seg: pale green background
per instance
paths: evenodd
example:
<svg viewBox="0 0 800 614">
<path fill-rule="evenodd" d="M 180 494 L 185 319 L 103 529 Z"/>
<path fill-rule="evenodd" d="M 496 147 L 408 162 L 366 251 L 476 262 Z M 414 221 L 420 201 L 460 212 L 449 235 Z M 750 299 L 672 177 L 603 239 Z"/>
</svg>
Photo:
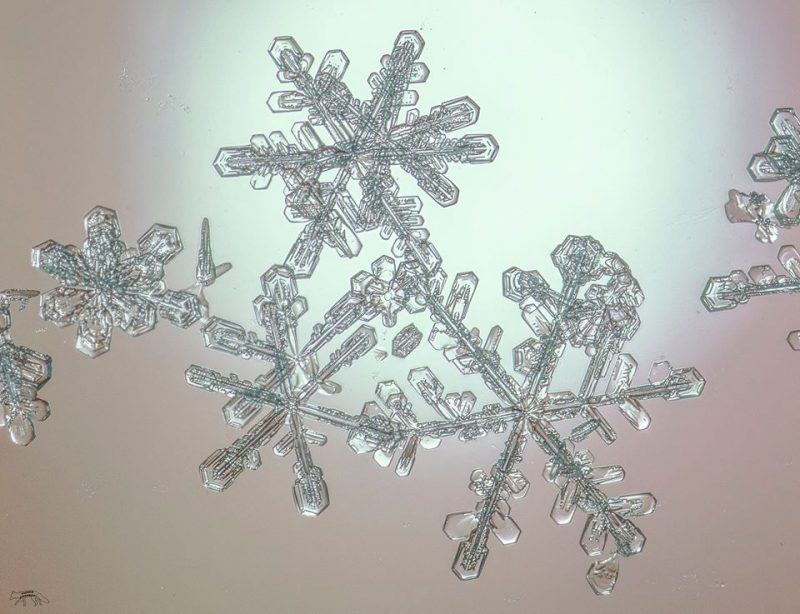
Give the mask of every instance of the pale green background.
<svg viewBox="0 0 800 614">
<path fill-rule="evenodd" d="M 611 414 L 621 437 L 611 449 L 591 438 L 599 462 L 622 463 L 629 476 L 616 492 L 654 491 L 661 507 L 640 525 L 649 538 L 644 554 L 624 562 L 614 596 L 596 599 L 582 578 L 589 563 L 577 544 L 583 519 L 561 528 L 547 518 L 555 489 L 538 478 L 543 457 L 532 449 L 522 468 L 532 477 L 532 493 L 513 508 L 524 535 L 514 547 L 494 545 L 481 580 L 460 584 L 448 569 L 455 549 L 439 530 L 444 516 L 475 504 L 466 484 L 471 468 L 491 466 L 501 441 L 448 442 L 436 451 L 420 453 L 412 478 L 403 481 L 346 448 L 341 432 L 315 454 L 331 490 L 332 506 L 318 519 L 299 518 L 291 500 L 291 462 L 265 454 L 265 466 L 219 496 L 201 488 L 196 464 L 236 436 L 219 415 L 224 398 L 186 386 L 182 372 L 191 361 L 252 377 L 259 368 L 203 349 L 200 334 L 164 325 L 136 340 L 115 332 L 113 352 L 93 361 L 73 351 L 74 332 L 44 324 L 31 308 L 16 318 L 15 339 L 54 355 L 54 378 L 43 391 L 54 411 L 29 449 L 18 449 L 0 438 L 0 611 L 15 610 L 5 596 L 12 590 L 37 589 L 51 600 L 42 613 L 147 613 L 588 612 L 796 612 L 800 485 L 796 471 L 798 356 L 783 342 L 787 331 L 800 326 L 797 297 L 776 297 L 724 314 L 706 314 L 698 298 L 708 275 L 773 262 L 778 248 L 756 244 L 750 227 L 728 225 L 721 208 L 729 188 L 751 189 L 745 163 L 769 138 L 768 118 L 775 107 L 800 104 L 797 73 L 799 10 L 793 2 L 264 2 L 6 2 L 0 17 L 0 286 L 48 288 L 51 280 L 29 267 L 30 247 L 48 238 L 78 243 L 84 213 L 97 204 L 117 208 L 129 243 L 155 221 L 179 226 L 187 249 L 170 268 L 169 279 L 178 288 L 192 279 L 200 220 L 210 217 L 217 259 L 235 263 L 209 294 L 217 314 L 253 325 L 249 301 L 258 293 L 258 274 L 283 258 L 300 228 L 284 221 L 279 180 L 266 193 L 251 191 L 245 180 L 220 180 L 211 165 L 218 146 L 246 143 L 252 133 L 287 128 L 300 117 L 271 115 L 263 101 L 279 84 L 266 50 L 273 36 L 290 35 L 318 59 L 330 48 L 344 48 L 351 61 L 347 81 L 357 96 L 367 96 L 366 79 L 402 28 L 421 31 L 432 76 L 419 88 L 421 109 L 467 93 L 482 106 L 477 131 L 494 133 L 502 148 L 495 164 L 451 170 L 463 196 L 455 207 L 442 210 L 425 197 L 425 218 L 449 271 L 474 270 L 482 279 L 469 319 L 483 328 L 502 322 L 504 356 L 526 335 L 515 306 L 500 295 L 500 274 L 508 267 L 536 268 L 555 281 L 548 253 L 567 233 L 592 234 L 627 260 L 646 293 L 641 331 L 629 347 L 645 370 L 654 359 L 698 367 L 709 382 L 701 399 L 678 403 L 652 402 L 652 428 L 639 434 Z M 399 377 L 426 358 L 453 390 L 480 385 L 455 376 L 433 352 L 421 351 L 407 360 L 366 361 L 341 380 L 348 386 L 336 405 L 357 413 L 379 378 Z M 306 327 L 346 288 L 348 278 L 389 246 L 368 234 L 362 257 L 351 263 L 326 250 L 316 276 L 301 286 L 312 306 Z M 559 371 L 560 386 L 577 384 L 580 360 Z M 414 183 L 400 176 L 403 193 L 415 193 Z"/>
</svg>

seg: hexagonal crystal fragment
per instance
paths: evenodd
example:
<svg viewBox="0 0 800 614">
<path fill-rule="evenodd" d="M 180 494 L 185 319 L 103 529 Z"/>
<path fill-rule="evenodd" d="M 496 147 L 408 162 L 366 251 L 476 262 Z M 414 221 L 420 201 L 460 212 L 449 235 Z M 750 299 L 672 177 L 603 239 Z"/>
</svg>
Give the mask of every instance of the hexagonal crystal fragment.
<svg viewBox="0 0 800 614">
<path fill-rule="evenodd" d="M 179 233 L 177 228 L 160 224 L 155 224 L 139 238 L 138 243 L 140 250 L 144 253 L 152 256 L 164 265 L 175 257 L 183 248 Z"/>
<path fill-rule="evenodd" d="M 611 594 L 618 578 L 619 568 L 619 561 L 616 553 L 604 559 L 593 562 L 586 575 L 587 581 L 594 592 L 598 595 L 606 596 Z"/>
</svg>

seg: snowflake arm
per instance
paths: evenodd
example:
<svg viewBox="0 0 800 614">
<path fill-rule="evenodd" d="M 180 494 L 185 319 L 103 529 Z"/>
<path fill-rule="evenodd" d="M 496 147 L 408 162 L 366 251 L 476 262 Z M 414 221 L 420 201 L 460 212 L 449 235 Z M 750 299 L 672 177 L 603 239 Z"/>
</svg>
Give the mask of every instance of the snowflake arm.
<svg viewBox="0 0 800 614">
<path fill-rule="evenodd" d="M 95 207 L 84 218 L 86 238 L 81 248 L 71 245 L 65 245 L 49 240 L 32 249 L 32 265 L 55 278 L 61 285 L 41 295 L 39 316 L 61 327 L 78 324 L 76 349 L 93 358 L 110 350 L 113 326 L 117 326 L 133 337 L 153 330 L 159 316 L 182 328 L 188 328 L 207 314 L 207 304 L 199 291 L 169 289 L 164 281 L 164 268 L 183 248 L 177 228 L 156 224 L 140 237 L 135 247 L 128 247 L 121 239 L 121 228 L 115 211 L 102 207 Z M 215 267 L 211 255 L 207 220 L 203 223 L 202 242 L 198 260 L 198 289 L 209 285 L 230 267 L 228 263 Z"/>
</svg>

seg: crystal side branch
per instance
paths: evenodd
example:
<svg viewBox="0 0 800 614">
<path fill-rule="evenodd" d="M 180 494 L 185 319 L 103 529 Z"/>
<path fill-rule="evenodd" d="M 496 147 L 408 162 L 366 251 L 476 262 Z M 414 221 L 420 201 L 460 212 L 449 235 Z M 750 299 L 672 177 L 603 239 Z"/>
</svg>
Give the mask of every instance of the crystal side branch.
<svg viewBox="0 0 800 614">
<path fill-rule="evenodd" d="M 779 229 L 792 228 L 800 223 L 800 200 L 798 192 L 800 188 L 800 121 L 792 108 L 782 108 L 775 111 L 770 121 L 770 125 L 775 135 L 769 141 L 764 151 L 756 154 L 752 157 L 748 167 L 749 173 L 756 182 L 769 182 L 782 181 L 787 182 L 777 201 L 773 202 L 766 194 L 754 191 L 746 193 L 731 189 L 725 208 L 729 220 L 734 223 L 753 223 L 756 227 L 755 236 L 759 241 L 773 243 L 777 238 Z"/>
<path fill-rule="evenodd" d="M 372 90 L 370 100 L 357 100 L 342 80 L 349 62 L 343 50 L 328 51 L 314 74 L 310 71 L 314 60 L 290 37 L 276 37 L 269 51 L 278 68 L 278 80 L 294 85 L 294 90 L 274 92 L 267 103 L 273 112 L 308 112 L 308 121 L 295 123 L 292 132 L 296 142 L 291 144 L 281 131 L 254 135 L 247 146 L 221 148 L 213 165 L 223 177 L 249 176 L 252 188 L 265 189 L 276 174 L 286 185 L 285 214 L 289 221 L 306 224 L 285 261 L 299 279 L 312 274 L 325 244 L 335 248 L 341 256 L 354 257 L 361 251 L 360 233 L 386 226 L 387 220 L 381 201 L 396 198 L 398 187 L 391 171 L 397 166 L 415 178 L 420 188 L 443 207 L 457 203 L 458 189 L 446 175 L 449 163 L 484 163 L 493 161 L 499 148 L 491 134 L 473 134 L 451 139 L 448 134 L 472 125 L 478 121 L 479 107 L 468 97 L 457 98 L 433 107 L 426 116 L 412 107 L 400 121 L 401 108 L 416 105 L 419 95 L 408 86 L 426 81 L 430 70 L 418 60 L 425 43 L 417 31 L 403 31 L 398 36 L 390 53 L 381 59 L 381 68 L 367 79 Z M 330 144 L 325 143 L 314 127 L 322 127 L 330 137 Z M 353 196 L 353 182 L 360 190 L 360 201 Z M 334 175 L 330 180 L 323 180 L 324 174 Z"/>
<path fill-rule="evenodd" d="M 777 239 L 779 229 L 791 228 L 800 224 L 800 121 L 792 108 L 781 108 L 773 113 L 770 124 L 774 134 L 764 151 L 752 156 L 748 169 L 753 179 L 760 182 L 773 181 L 783 181 L 787 183 L 777 201 L 773 202 L 763 193 L 752 192 L 748 194 L 734 190 L 730 190 L 730 197 L 725 207 L 728 218 L 734 223 L 747 222 L 755 224 L 757 240 L 770 244 Z M 770 264 L 751 266 L 746 274 L 743 270 L 733 270 L 729 275 L 709 277 L 700 299 L 709 312 L 730 310 L 749 301 L 751 297 L 779 294 L 792 294 L 800 292 L 800 254 L 794 245 L 783 245 L 778 252 L 778 260 L 785 274 L 778 274 Z M 787 341 L 793 350 L 800 351 L 800 329 L 788 333 Z"/>
<path fill-rule="evenodd" d="M 747 273 L 741 270 L 735 270 L 726 276 L 710 277 L 704 289 L 701 299 L 706 309 L 711 312 L 730 310 L 748 302 L 752 297 L 780 294 L 789 294 L 800 293 L 800 254 L 794 245 L 783 245 L 778 252 L 778 260 L 786 274 L 778 274 L 770 264 L 752 266 Z M 788 334 L 787 341 L 792 349 L 796 351 L 800 350 L 800 330 L 794 330 Z"/>
<path fill-rule="evenodd" d="M 30 290 L 5 290 L 0 293 L 0 402 L 3 411 L 0 415 L 0 428 L 7 427 L 12 443 L 27 446 L 35 437 L 34 422 L 42 422 L 50 416 L 50 410 L 48 402 L 38 397 L 38 392 L 51 378 L 51 358 L 47 355 L 13 343 L 10 335 L 11 319 L 11 307 L 13 303 L 19 303 L 19 308 L 24 309 L 30 299 L 38 295 L 38 292 Z"/>
<path fill-rule="evenodd" d="M 596 432 L 606 444 L 614 442 L 616 434 L 600 410 L 616 406 L 636 429 L 646 428 L 651 421 L 641 402 L 655 398 L 674 400 L 700 395 L 704 382 L 696 369 L 673 369 L 666 361 L 654 364 L 648 385 L 631 385 L 637 362 L 620 349 L 640 325 L 636 310 L 643 297 L 625 262 L 589 237 L 570 237 L 552 254 L 565 282 L 560 293 L 551 289 L 538 272 L 510 269 L 504 276 L 504 295 L 518 303 L 534 335 L 513 349 L 515 370 L 524 377 L 519 381 L 503 368 L 497 349 L 503 330 L 495 325 L 483 342 L 478 330 L 466 328 L 464 320 L 478 281 L 472 272 L 457 275 L 445 299 L 446 275 L 439 264 L 415 259 L 414 252 L 427 253 L 426 241 L 411 243 L 400 263 L 385 255 L 352 279 L 350 290 L 330 308 L 304 345 L 297 344 L 297 321 L 306 311 L 306 302 L 298 293 L 295 278 L 289 267 L 273 266 L 262 278 L 264 294 L 254 301 L 257 319 L 267 332 L 264 340 L 234 323 L 214 317 L 204 328 L 207 346 L 247 359 L 257 358 L 273 365 L 252 383 L 193 365 L 186 371 L 189 384 L 230 396 L 222 411 L 229 426 L 246 427 L 263 408 L 267 413 L 227 448 L 215 451 L 200 467 L 205 487 L 218 491 L 226 490 L 246 468 L 255 469 L 261 465 L 260 450 L 286 426 L 288 431 L 273 448 L 280 457 L 295 451 L 294 501 L 301 515 L 319 515 L 330 502 L 321 469 L 312 462 L 309 445 L 325 443 L 326 437 L 305 427 L 305 421 L 318 421 L 348 431 L 348 444 L 358 453 L 370 453 L 384 467 L 397 458 L 395 472 L 400 476 L 410 475 L 419 447 L 434 448 L 442 438 L 456 435 L 469 442 L 490 431 L 509 433 L 501 456 L 490 472 L 474 471 L 469 486 L 479 497 L 475 510 L 449 515 L 443 528 L 450 538 L 461 541 L 452 569 L 461 580 L 478 577 L 488 554 L 487 542 L 492 533 L 504 544 L 516 542 L 521 532 L 510 515 L 509 498 L 524 496 L 529 482 L 518 468 L 526 442 L 530 439 L 549 456 L 544 476 L 559 488 L 551 515 L 558 524 L 569 523 L 578 508 L 589 514 L 580 544 L 589 555 L 598 557 L 586 575 L 595 593 L 608 595 L 616 582 L 619 558 L 641 552 L 645 538 L 629 518 L 653 512 L 655 500 L 649 493 L 609 497 L 599 487 L 625 477 L 621 466 L 594 467 L 589 451 L 574 452 L 574 444 Z M 435 321 L 428 340 L 465 375 L 477 374 L 500 401 L 472 413 L 476 395 L 470 392 L 444 394 L 443 386 L 426 366 L 410 371 L 409 383 L 443 419 L 420 423 L 406 395 L 394 381 L 378 383 L 377 402 L 367 402 L 360 417 L 312 402 L 315 392 L 336 393 L 340 388 L 330 379 L 338 370 L 364 355 L 375 345 L 375 330 L 363 323 L 381 316 L 383 326 L 392 326 L 401 310 L 415 313 L 426 310 Z M 549 390 L 551 376 L 566 346 L 582 347 L 592 357 L 578 393 Z M 567 436 L 560 435 L 553 423 L 574 419 L 577 423 Z M 326 347 L 334 347 L 328 362 L 320 367 L 319 353 Z M 605 394 L 595 390 L 614 364 Z M 338 335 L 347 335 L 340 345 L 330 345 Z"/>
<path fill-rule="evenodd" d="M 596 594 L 609 594 L 616 582 L 619 558 L 639 553 L 645 539 L 629 518 L 652 512 L 656 501 L 649 493 L 608 498 L 599 486 L 623 479 L 622 467 L 594 467 L 589 451 L 574 452 L 574 444 L 596 432 L 605 443 L 611 444 L 617 436 L 600 410 L 614 405 L 636 429 L 645 429 L 651 421 L 641 402 L 653 398 L 676 400 L 700 395 L 705 381 L 695 369 L 673 369 L 666 361 L 653 364 L 648 385 L 631 386 L 638 363 L 620 350 L 640 326 L 636 308 L 644 297 L 624 261 L 590 237 L 568 237 L 553 253 L 553 261 L 564 279 L 561 292 L 553 290 L 538 272 L 510 268 L 504 275 L 504 295 L 518 304 L 533 335 L 514 348 L 514 366 L 521 380 L 506 371 L 497 351 L 503 330 L 495 325 L 483 341 L 478 330 L 463 323 L 479 279 L 472 273 L 457 274 L 445 299 L 445 274 L 438 260 L 429 260 L 427 241 L 414 240 L 400 223 L 395 232 L 407 241 L 399 284 L 408 288 L 435 321 L 428 340 L 464 375 L 478 375 L 499 400 L 473 413 L 475 396 L 471 391 L 445 394 L 442 384 L 427 367 L 413 369 L 407 377 L 411 385 L 444 420 L 437 423 L 419 423 L 401 386 L 391 381 L 378 384 L 378 401 L 364 405 L 365 426 L 395 434 L 374 440 L 372 431 L 353 431 L 348 442 L 358 452 L 374 452 L 376 462 L 387 467 L 396 451 L 402 449 L 395 473 L 408 475 L 418 445 L 434 448 L 440 438 L 457 434 L 465 442 L 491 431 L 508 433 L 502 454 L 489 472 L 477 469 L 470 478 L 470 489 L 480 497 L 474 510 L 449 515 L 443 529 L 452 540 L 460 541 L 452 571 L 463 580 L 478 578 L 488 555 L 488 538 L 493 533 L 502 544 L 516 543 L 521 531 L 510 515 L 509 499 L 526 495 L 530 483 L 518 468 L 526 443 L 531 439 L 548 457 L 544 477 L 559 488 L 551 515 L 558 524 L 570 523 L 577 508 L 589 514 L 580 544 L 589 556 L 603 556 L 592 565 L 586 577 Z M 549 381 L 567 345 L 584 349 L 591 359 L 577 393 L 551 390 Z M 578 423 L 563 437 L 553 423 L 573 419 Z M 613 363 L 605 394 L 595 391 Z"/>
<path fill-rule="evenodd" d="M 630 518 L 653 512 L 656 500 L 648 493 L 609 497 L 601 487 L 624 478 L 621 466 L 595 467 L 589 451 L 575 451 L 574 444 L 595 433 L 608 445 L 617 437 L 601 410 L 615 406 L 637 430 L 651 423 L 642 403 L 649 399 L 679 400 L 700 395 L 705 381 L 694 368 L 675 369 L 665 362 L 654 363 L 648 384 L 632 385 L 637 362 L 621 349 L 639 327 L 637 308 L 644 296 L 624 261 L 590 237 L 568 237 L 552 254 L 564 281 L 560 291 L 552 289 L 538 272 L 511 268 L 504 275 L 504 295 L 518 304 L 533 335 L 513 348 L 515 377 L 503 365 L 498 350 L 503 330 L 494 325 L 483 340 L 478 329 L 466 327 L 465 318 L 479 279 L 471 272 L 457 274 L 446 294 L 447 276 L 421 215 L 422 202 L 416 196 L 400 197 L 391 171 L 397 165 L 416 178 L 420 187 L 444 207 L 455 203 L 458 191 L 446 177 L 447 162 L 489 162 L 495 157 L 497 144 L 489 134 L 449 139 L 446 133 L 475 123 L 479 109 L 467 97 L 441 104 L 422 117 L 414 109 L 398 124 L 399 108 L 417 102 L 408 85 L 425 79 L 428 70 L 418 61 L 423 41 L 417 32 L 401 32 L 380 70 L 369 78 L 373 98 L 364 102 L 354 99 L 341 80 L 348 61 L 341 51 L 328 52 L 314 76 L 309 72 L 313 60 L 289 37 L 276 38 L 269 52 L 279 67 L 278 78 L 297 90 L 273 94 L 268 104 L 275 112 L 308 109 L 309 121 L 294 125 L 295 146 L 279 133 L 254 137 L 249 146 L 220 149 L 215 165 L 222 176 L 250 176 L 254 188 L 265 188 L 274 174 L 285 181 L 287 218 L 307 223 L 282 266 L 274 266 L 262 276 L 263 294 L 254 301 L 257 321 L 265 330 L 264 339 L 233 322 L 214 317 L 203 328 L 206 346 L 248 359 L 256 358 L 271 365 L 252 382 L 192 364 L 186 374 L 189 384 L 230 397 L 222 411 L 228 425 L 249 430 L 225 449 L 216 450 L 199 468 L 208 489 L 225 491 L 245 470 L 261 466 L 260 451 L 286 426 L 273 451 L 281 457 L 295 451 L 294 499 L 300 514 L 318 516 L 330 502 L 321 469 L 312 462 L 310 447 L 327 439 L 305 425 L 315 421 L 347 431 L 348 445 L 358 453 L 370 453 L 381 466 L 393 464 L 396 475 L 409 476 L 420 448 L 435 448 L 445 436 L 473 442 L 488 432 L 506 433 L 504 449 L 491 471 L 475 470 L 469 488 L 480 497 L 474 510 L 448 515 L 443 531 L 460 543 L 452 569 L 463 580 L 478 578 L 485 563 L 491 534 L 504 544 L 516 543 L 521 531 L 511 516 L 509 499 L 524 496 L 530 484 L 519 468 L 525 446 L 531 440 L 548 456 L 543 475 L 558 488 L 551 516 L 559 524 L 569 523 L 578 508 L 589 516 L 580 543 L 587 554 L 596 558 L 586 577 L 596 594 L 609 594 L 616 583 L 620 558 L 639 553 L 645 538 Z M 375 397 L 355 416 L 314 401 L 317 392 L 334 393 L 340 389 L 331 379 L 341 368 L 363 357 L 375 344 L 374 326 L 393 327 L 401 313 L 427 314 L 434 323 L 427 339 L 461 374 L 478 377 L 497 400 L 473 411 L 478 398 L 471 391 L 448 392 L 427 366 L 412 369 L 407 377 L 412 388 L 440 417 L 422 422 L 399 384 L 391 380 L 378 383 Z M 392 250 L 352 278 L 350 288 L 312 329 L 308 342 L 297 342 L 297 321 L 307 310 L 296 279 L 311 276 L 326 243 L 345 256 L 356 256 L 360 247 L 358 233 L 378 227 Z M 551 390 L 552 375 L 567 346 L 585 349 L 591 360 L 576 392 Z M 404 358 L 418 345 L 420 330 L 407 326 L 393 340 L 393 355 Z M 334 145 L 324 145 L 312 126 L 323 126 Z M 361 195 L 358 204 L 348 188 L 354 178 Z M 562 435 L 555 425 L 569 421 L 570 430 Z M 322 177 L 327 170 L 336 176 L 330 181 Z M 605 393 L 597 389 L 607 379 Z"/>
<path fill-rule="evenodd" d="M 208 307 L 202 289 L 212 284 L 218 276 L 230 269 L 230 264 L 214 265 L 211 251 L 208 221 L 203 221 L 197 269 L 197 281 L 192 287 L 178 291 L 167 288 L 164 278 L 164 268 L 183 248 L 177 228 L 156 223 L 140 237 L 135 247 L 128 247 L 121 239 L 121 228 L 115 210 L 95 206 L 84 218 L 86 238 L 81 248 L 49 240 L 33 248 L 32 265 L 55 278 L 61 285 L 41 295 L 39 316 L 61 327 L 78 324 L 76 349 L 93 358 L 110 350 L 113 329 L 115 325 L 133 337 L 154 329 L 159 316 L 184 329 L 207 317 Z"/>
</svg>

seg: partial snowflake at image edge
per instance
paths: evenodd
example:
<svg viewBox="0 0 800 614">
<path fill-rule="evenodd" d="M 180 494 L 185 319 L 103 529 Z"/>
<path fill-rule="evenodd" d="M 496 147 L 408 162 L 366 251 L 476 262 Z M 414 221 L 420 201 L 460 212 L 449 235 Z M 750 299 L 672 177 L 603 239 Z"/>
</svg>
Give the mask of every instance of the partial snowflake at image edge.
<svg viewBox="0 0 800 614">
<path fill-rule="evenodd" d="M 730 189 L 729 198 L 725 206 L 726 215 L 732 223 L 753 223 L 756 227 L 755 237 L 763 243 L 772 243 L 777 239 L 779 229 L 790 229 L 800 224 L 800 145 L 800 122 L 793 108 L 779 108 L 772 114 L 770 125 L 775 135 L 769 141 L 765 150 L 752 156 L 748 168 L 751 177 L 758 182 L 770 182 L 783 181 L 787 183 L 777 200 L 773 202 L 766 194 L 753 191 L 747 193 Z"/>
<path fill-rule="evenodd" d="M 153 330 L 159 317 L 185 329 L 208 316 L 208 306 L 202 290 L 231 267 L 228 263 L 216 267 L 212 260 L 208 220 L 203 221 L 195 284 L 184 290 L 170 290 L 164 281 L 165 267 L 183 248 L 178 229 L 156 223 L 138 239 L 136 246 L 128 247 L 121 239 L 121 228 L 115 210 L 96 206 L 84 218 L 86 238 L 82 246 L 66 245 L 49 240 L 32 249 L 32 265 L 59 281 L 60 285 L 42 294 L 40 300 L 40 317 L 61 327 L 78 324 L 76 349 L 93 359 L 110 350 L 113 330 L 115 326 L 134 337 Z"/>
<path fill-rule="evenodd" d="M 518 468 L 526 442 L 532 441 L 549 456 L 544 477 L 559 488 L 551 515 L 559 525 L 570 522 L 578 508 L 588 515 L 580 546 L 595 559 L 586 577 L 596 594 L 609 594 L 616 582 L 620 558 L 638 554 L 644 546 L 644 536 L 629 519 L 653 512 L 656 499 L 648 493 L 608 497 L 599 486 L 620 481 L 625 476 L 621 466 L 595 467 L 589 451 L 574 451 L 574 444 L 596 432 L 605 443 L 612 443 L 617 436 L 599 410 L 615 405 L 635 429 L 645 429 L 651 421 L 641 402 L 651 399 L 679 400 L 700 395 L 704 381 L 695 368 L 675 369 L 665 362 L 654 363 L 648 384 L 632 386 L 637 362 L 620 348 L 640 326 L 636 308 L 644 297 L 623 260 L 589 237 L 569 237 L 552 255 L 565 281 L 561 292 L 553 291 L 537 272 L 511 269 L 504 275 L 504 294 L 521 306 L 523 318 L 535 334 L 514 348 L 514 367 L 523 378 L 520 382 L 503 368 L 497 350 L 503 330 L 495 325 L 483 341 L 479 332 L 462 324 L 478 281 L 472 272 L 457 275 L 446 298 L 444 270 L 429 277 L 410 259 L 397 263 L 386 255 L 373 263 L 372 271 L 354 275 L 350 289 L 328 311 L 303 346 L 297 342 L 297 321 L 308 309 L 290 268 L 275 265 L 262 278 L 264 294 L 255 300 L 256 317 L 267 333 L 264 339 L 232 322 L 213 317 L 205 326 L 206 346 L 247 359 L 257 358 L 273 365 L 253 382 L 193 365 L 186 371 L 189 384 L 230 397 L 222 411 L 228 425 L 244 429 L 264 409 L 267 413 L 227 448 L 214 451 L 199 468 L 206 488 L 226 491 L 245 469 L 257 469 L 262 463 L 260 452 L 285 426 L 288 430 L 272 449 L 279 457 L 295 452 L 293 497 L 299 514 L 317 516 L 330 502 L 321 469 L 313 463 L 310 448 L 325 443 L 328 437 L 305 426 L 311 420 L 346 430 L 350 447 L 357 453 L 369 453 L 384 468 L 394 462 L 397 476 L 409 476 L 419 448 L 435 448 L 443 438 L 456 435 L 463 441 L 472 442 L 489 432 L 509 433 L 502 455 L 489 473 L 479 469 L 471 475 L 470 488 L 480 498 L 474 510 L 449 515 L 443 528 L 448 537 L 461 542 L 452 569 L 461 580 L 478 578 L 488 555 L 487 539 L 493 534 L 503 545 L 517 542 L 521 531 L 510 514 L 509 500 L 527 494 L 529 482 Z M 383 326 L 394 326 L 399 311 L 427 311 L 435 321 L 428 340 L 464 375 L 477 374 L 500 400 L 473 412 L 476 396 L 470 391 L 448 394 L 428 366 L 410 370 L 408 381 L 442 419 L 422 423 L 401 387 L 392 380 L 378 383 L 377 400 L 366 403 L 361 415 L 354 416 L 313 401 L 316 392 L 337 393 L 341 387 L 331 380 L 337 371 L 366 355 L 375 344 L 375 330 L 363 323 L 382 315 Z M 549 381 L 567 344 L 584 349 L 592 358 L 578 393 L 549 390 Z M 317 355 L 343 334 L 346 340 L 334 347 L 325 365 Z M 563 438 L 552 424 L 569 420 L 577 423 Z M 595 391 L 613 364 L 605 393 Z"/>
<path fill-rule="evenodd" d="M 417 103 L 418 94 L 408 86 L 425 81 L 430 73 L 426 65 L 418 60 L 425 42 L 417 31 L 403 31 L 398 36 L 391 51 L 381 59 L 381 68 L 370 75 L 371 99 L 363 101 L 355 98 L 342 80 L 350 60 L 341 50 L 328 51 L 312 76 L 313 56 L 303 51 L 292 37 L 276 37 L 269 52 L 278 68 L 278 81 L 291 84 L 297 89 L 272 93 L 268 101 L 269 108 L 276 113 L 307 111 L 308 121 L 296 122 L 291 130 L 296 143 L 291 143 L 281 131 L 254 135 L 248 145 L 221 148 L 213 165 L 222 177 L 249 176 L 253 189 L 268 188 L 273 176 L 279 175 L 285 183 L 285 213 L 288 221 L 305 225 L 284 263 L 300 278 L 311 276 L 325 244 L 335 248 L 342 257 L 354 257 L 361 251 L 360 233 L 381 228 L 385 239 L 391 232 L 383 201 L 401 201 L 413 216 L 419 212 L 417 197 L 400 197 L 391 169 L 398 166 L 415 179 L 419 187 L 442 207 L 457 203 L 459 190 L 447 176 L 448 163 L 488 163 L 495 159 L 499 146 L 490 134 L 472 134 L 450 139 L 448 134 L 477 123 L 480 107 L 466 96 L 435 105 L 426 116 L 413 107 L 401 122 L 400 111 Z M 327 145 L 314 127 L 324 127 L 333 143 Z M 362 197 L 356 202 L 350 182 L 355 179 Z M 335 176 L 329 181 L 321 178 L 328 171 Z"/>
<path fill-rule="evenodd" d="M 25 446 L 32 442 L 36 435 L 34 423 L 46 420 L 50 414 L 50 408 L 48 402 L 38 397 L 38 391 L 50 380 L 52 365 L 51 357 L 24 346 L 14 344 L 10 336 L 11 320 L 11 305 L 18 302 L 20 310 L 24 309 L 30 299 L 38 295 L 38 291 L 26 290 L 5 290 L 0 293 L 0 402 L 3 410 L 0 416 L 0 428 L 7 427 L 12 444 Z"/>
</svg>

